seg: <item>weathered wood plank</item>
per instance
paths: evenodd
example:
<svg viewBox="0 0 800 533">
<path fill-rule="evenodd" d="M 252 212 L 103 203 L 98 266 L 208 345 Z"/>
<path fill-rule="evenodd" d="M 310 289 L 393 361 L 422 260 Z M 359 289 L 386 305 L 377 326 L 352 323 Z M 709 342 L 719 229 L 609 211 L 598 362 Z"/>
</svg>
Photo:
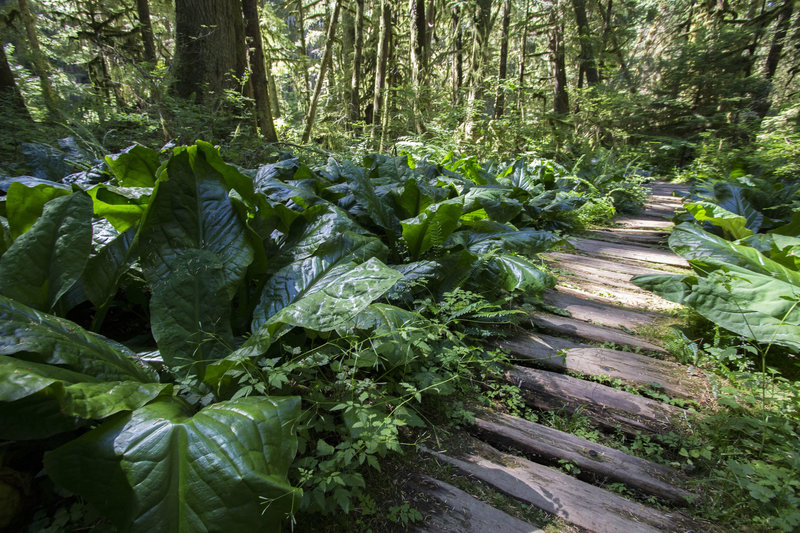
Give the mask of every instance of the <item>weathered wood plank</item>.
<svg viewBox="0 0 800 533">
<path fill-rule="evenodd" d="M 633 229 L 645 229 L 669 231 L 674 227 L 674 223 L 666 219 L 659 217 L 634 216 L 630 217 L 623 217 L 615 218 L 614 223 L 620 226 Z"/>
<path fill-rule="evenodd" d="M 418 527 L 415 531 L 419 533 L 484 533 L 488 531 L 496 531 L 506 533 L 545 533 L 542 529 L 511 516 L 473 497 L 467 493 L 449 484 L 421 474 L 418 488 L 427 495 L 438 501 L 445 508 L 433 513 L 427 518 L 424 526 Z"/>
<path fill-rule="evenodd" d="M 470 475 L 492 486 L 499 491 L 544 510 L 591 532 L 604 533 L 634 532 L 653 533 L 661 531 L 685 531 L 684 519 L 676 512 L 666 514 L 571 477 L 551 468 L 537 464 L 525 459 L 502 453 L 488 445 L 475 440 L 471 451 L 452 457 L 433 451 L 428 452 L 438 459 L 451 465 L 463 473 Z"/>
<path fill-rule="evenodd" d="M 699 389 L 696 378 L 687 372 L 687 368 L 672 362 L 660 360 L 634 353 L 594 347 L 543 334 L 525 334 L 499 341 L 498 346 L 520 357 L 534 361 L 547 368 L 562 371 L 568 370 L 594 376 L 605 376 L 637 386 L 650 386 L 671 396 L 692 399 L 698 398 L 702 393 Z"/>
<path fill-rule="evenodd" d="M 607 342 L 660 353 L 669 353 L 665 349 L 637 336 L 628 334 L 612 328 L 597 325 L 567 317 L 545 313 L 530 313 L 531 319 L 536 326 L 562 335 L 569 335 L 591 341 L 601 343 Z"/>
<path fill-rule="evenodd" d="M 685 259 L 670 251 L 640 246 L 629 245 L 599 241 L 577 237 L 570 237 L 568 240 L 577 250 L 585 253 L 594 254 L 628 260 L 644 261 L 644 262 L 689 268 L 689 264 Z"/>
<path fill-rule="evenodd" d="M 668 233 L 659 231 L 645 230 L 638 230 L 619 228 L 586 230 L 582 235 L 588 238 L 599 240 L 614 242 L 625 242 L 648 245 L 661 246 L 665 244 L 668 237 Z"/>
<path fill-rule="evenodd" d="M 543 302 L 548 305 L 565 310 L 575 319 L 621 329 L 634 330 L 643 326 L 653 325 L 665 320 L 665 316 L 643 311 L 636 311 L 593 301 L 563 292 L 548 290 L 543 294 Z"/>
<path fill-rule="evenodd" d="M 579 437 L 520 418 L 504 414 L 486 412 L 475 418 L 475 425 L 483 436 L 488 438 L 552 461 L 564 460 L 573 462 L 582 470 L 592 472 L 626 484 L 631 487 L 681 504 L 686 503 L 691 497 L 690 493 L 679 485 L 685 481 L 679 471 L 587 440 Z"/>
<path fill-rule="evenodd" d="M 661 313 L 682 309 L 682 305 L 665 299 L 657 295 L 639 288 L 634 285 L 616 280 L 607 280 L 597 277 L 593 274 L 582 273 L 580 276 L 563 274 L 558 276 L 557 289 L 563 292 L 568 292 L 579 296 L 583 295 L 595 301 L 626 307 Z"/>
<path fill-rule="evenodd" d="M 634 275 L 655 274 L 665 274 L 663 270 L 625 263 L 621 263 L 595 257 L 590 257 L 559 252 L 550 252 L 539 255 L 544 259 L 559 268 L 571 271 L 594 273 L 598 276 L 624 281 L 629 281 Z"/>
<path fill-rule="evenodd" d="M 604 427 L 612 429 L 619 428 L 629 433 L 640 431 L 651 432 L 660 432 L 672 427 L 689 414 L 680 408 L 603 385 L 544 370 L 539 370 L 517 366 L 512 366 L 506 373 L 506 379 L 527 392 L 526 399 L 534 406 L 541 409 L 565 409 L 569 412 L 574 412 L 579 409 L 589 414 L 593 421 Z"/>
</svg>

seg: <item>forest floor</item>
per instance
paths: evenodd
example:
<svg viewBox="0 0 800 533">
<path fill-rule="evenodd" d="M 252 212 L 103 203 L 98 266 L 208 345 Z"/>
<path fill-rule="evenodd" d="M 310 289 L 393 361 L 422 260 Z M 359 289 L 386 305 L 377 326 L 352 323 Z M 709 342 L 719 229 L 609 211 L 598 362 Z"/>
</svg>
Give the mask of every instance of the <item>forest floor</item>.
<svg viewBox="0 0 800 533">
<path fill-rule="evenodd" d="M 522 418 L 497 410 L 476 411 L 473 423 L 462 430 L 427 442 L 416 461 L 427 474 L 410 478 L 409 505 L 391 508 L 396 520 L 420 531 L 482 532 L 583 531 L 601 532 L 715 531 L 714 525 L 692 519 L 690 510 L 702 495 L 693 493 L 691 475 L 654 456 L 654 461 L 628 453 L 645 448 L 654 435 L 672 434 L 679 440 L 713 404 L 707 377 L 697 368 L 676 362 L 660 341 L 659 331 L 682 320 L 681 307 L 634 286 L 630 279 L 639 274 L 688 271 L 686 262 L 667 248 L 672 216 L 681 201 L 671 193 L 686 189 L 683 185 L 652 183 L 650 196 L 642 215 L 616 219 L 611 227 L 589 231 L 569 240 L 571 247 L 544 256 L 558 278 L 558 285 L 543 298 L 554 313 L 531 313 L 528 331 L 497 342 L 515 360 L 504 375 L 510 387 L 518 387 Z M 415 517 L 409 516 L 412 509 L 424 510 Z"/>
</svg>

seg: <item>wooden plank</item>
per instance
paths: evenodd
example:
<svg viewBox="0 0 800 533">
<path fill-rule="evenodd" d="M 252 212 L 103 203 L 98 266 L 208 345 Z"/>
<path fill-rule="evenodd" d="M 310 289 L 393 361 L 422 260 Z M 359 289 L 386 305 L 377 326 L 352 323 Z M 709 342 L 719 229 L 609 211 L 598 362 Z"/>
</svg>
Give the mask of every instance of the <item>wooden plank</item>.
<svg viewBox="0 0 800 533">
<path fill-rule="evenodd" d="M 620 217 L 614 219 L 614 223 L 620 226 L 628 228 L 645 229 L 670 231 L 673 226 L 674 228 L 674 223 L 668 220 L 658 217 L 632 216 L 630 217 Z"/>
<path fill-rule="evenodd" d="M 571 318 L 547 313 L 531 313 L 530 316 L 533 323 L 539 328 L 545 329 L 555 333 L 572 336 L 600 343 L 611 343 L 666 354 L 667 350 L 640 337 L 628 334 L 612 328 L 600 326 Z"/>
<path fill-rule="evenodd" d="M 543 296 L 543 302 L 547 305 L 567 311 L 571 317 L 575 319 L 621 329 L 634 330 L 640 327 L 658 324 L 665 320 L 664 316 L 642 311 L 636 311 L 597 302 L 562 292 L 547 290 Z"/>
<path fill-rule="evenodd" d="M 619 428 L 628 433 L 644 432 L 660 432 L 670 428 L 687 416 L 688 412 L 680 408 L 603 385 L 544 370 L 539 370 L 517 366 L 512 366 L 506 373 L 506 379 L 527 392 L 526 398 L 534 406 L 541 409 L 565 409 L 569 412 L 580 410 L 589 414 L 592 420 L 602 426 L 611 429 Z"/>
<path fill-rule="evenodd" d="M 685 259 L 672 252 L 658 249 L 641 246 L 637 246 L 606 242 L 576 237 L 570 237 L 568 240 L 578 251 L 586 253 L 612 257 L 622 259 L 630 259 L 652 263 L 668 265 L 688 268 L 689 264 Z"/>
<path fill-rule="evenodd" d="M 467 493 L 449 484 L 421 474 L 418 486 L 420 491 L 434 499 L 444 508 L 438 509 L 426 518 L 425 526 L 419 527 L 414 531 L 420 533 L 483 533 L 494 530 L 505 533 L 546 533 L 542 529 L 511 516 L 473 497 Z"/>
<path fill-rule="evenodd" d="M 634 275 L 657 274 L 664 274 L 664 271 L 644 266 L 616 262 L 605 259 L 558 252 L 547 252 L 539 255 L 545 260 L 554 264 L 557 268 L 561 268 L 572 271 L 589 272 L 593 272 L 600 276 L 612 279 L 616 279 L 624 281 L 629 281 Z"/>
<path fill-rule="evenodd" d="M 589 346 L 552 336 L 541 334 L 525 334 L 499 341 L 498 346 L 518 356 L 535 362 L 544 367 L 561 371 L 573 371 L 593 376 L 605 376 L 623 381 L 636 386 L 653 388 L 674 397 L 693 399 L 699 398 L 702 393 L 699 380 L 687 372 L 688 368 L 669 361 L 659 360 L 639 354 Z"/>
<path fill-rule="evenodd" d="M 625 242 L 658 246 L 664 244 L 669 235 L 665 232 L 646 230 L 637 230 L 618 228 L 610 228 L 608 229 L 597 229 L 585 231 L 582 235 L 592 239 L 614 242 Z"/>
<path fill-rule="evenodd" d="M 610 533 L 631 532 L 654 533 L 661 531 L 685 531 L 685 520 L 676 511 L 669 515 L 571 477 L 554 469 L 534 463 L 526 459 L 502 453 L 487 444 L 474 440 L 470 451 L 451 457 L 439 452 L 427 451 L 440 460 L 451 465 L 463 473 L 474 477 L 492 486 L 499 491 L 560 517 L 566 521 L 595 533 Z"/>
<path fill-rule="evenodd" d="M 595 301 L 660 313 L 682 309 L 682 305 L 665 299 L 653 293 L 645 291 L 634 285 L 612 280 L 607 281 L 590 274 L 584 274 L 580 276 L 562 275 L 558 276 L 557 290 L 570 293 L 580 296 L 583 295 Z"/>
<path fill-rule="evenodd" d="M 691 499 L 690 493 L 679 485 L 686 481 L 679 471 L 587 440 L 579 437 L 520 418 L 504 414 L 486 412 L 475 418 L 475 425 L 483 436 L 551 461 L 565 460 L 574 463 L 582 470 L 592 472 L 626 484 L 633 488 L 682 504 Z"/>
</svg>

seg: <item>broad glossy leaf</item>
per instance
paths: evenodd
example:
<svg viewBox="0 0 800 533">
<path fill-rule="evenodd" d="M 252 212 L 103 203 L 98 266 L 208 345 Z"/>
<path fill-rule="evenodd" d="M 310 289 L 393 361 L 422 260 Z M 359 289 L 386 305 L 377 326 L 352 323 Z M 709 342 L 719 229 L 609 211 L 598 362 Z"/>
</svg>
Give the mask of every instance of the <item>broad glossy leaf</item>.
<svg viewBox="0 0 800 533">
<path fill-rule="evenodd" d="M 385 247 L 377 238 L 346 233 L 319 248 L 315 255 L 288 265 L 272 276 L 263 289 L 259 303 L 253 314 L 252 331 L 256 333 L 267 321 L 277 321 L 276 315 L 288 308 L 293 308 L 283 313 L 280 321 L 294 325 L 318 329 L 313 324 L 331 329 L 328 325 L 337 323 L 351 315 L 353 308 L 363 308 L 385 292 L 402 277 L 397 271 L 385 266 L 375 257 L 385 255 Z M 302 317 L 297 315 L 307 310 L 316 314 L 315 306 L 324 306 L 327 316 Z M 368 267 L 356 266 L 357 262 L 363 262 L 369 258 L 375 259 Z M 359 276 L 347 277 L 347 271 L 360 272 Z M 314 298 L 300 305 L 300 301 L 315 293 Z M 351 304 L 344 301 L 352 297 Z M 364 304 L 364 298 L 372 298 Z M 388 280 L 393 280 L 387 287 Z"/>
<path fill-rule="evenodd" d="M 29 231 L 18 238 L 0 259 L 0 293 L 41 310 L 51 310 L 62 295 L 67 292 L 80 276 L 87 262 L 91 248 L 92 228 L 91 200 L 85 193 L 77 192 L 67 196 L 63 196 L 50 201 L 45 206 L 42 214 Z"/>
<path fill-rule="evenodd" d="M 353 322 L 347 326 L 346 330 L 350 332 L 359 330 L 368 332 L 370 347 L 389 368 L 407 364 L 417 354 L 415 341 L 424 339 L 427 334 L 426 327 L 430 324 L 421 315 L 392 305 L 377 303 L 370 305 L 355 316 Z"/>
<path fill-rule="evenodd" d="M 288 484 L 287 473 L 297 449 L 295 423 L 299 414 L 300 400 L 296 397 L 279 398 L 251 397 L 214 404 L 196 413 L 180 400 L 156 401 L 129 414 L 120 414 L 75 440 L 45 455 L 45 467 L 49 475 L 61 486 L 87 499 L 122 531 L 139 532 L 166 531 L 187 533 L 201 531 L 278 531 L 286 515 L 298 508 L 301 491 Z"/>
<path fill-rule="evenodd" d="M 659 276 L 632 279 L 637 285 L 653 290 L 658 294 L 693 308 L 706 318 L 728 330 L 763 344 L 776 344 L 784 346 L 796 352 L 800 352 L 800 287 L 772 277 L 733 265 L 713 262 L 714 270 L 702 277 L 680 276 L 675 280 L 658 280 Z M 707 263 L 703 268 L 708 269 Z"/>
<path fill-rule="evenodd" d="M 13 241 L 10 231 L 9 225 L 7 219 L 4 217 L 0 217 L 0 256 L 2 256 L 5 252 L 11 245 Z"/>
<path fill-rule="evenodd" d="M 696 202 L 683 204 L 687 210 L 697 221 L 710 224 L 721 228 L 724 233 L 725 237 L 731 240 L 739 240 L 753 235 L 753 231 L 746 227 L 747 222 L 744 216 L 738 215 L 710 202 Z"/>
<path fill-rule="evenodd" d="M 29 230 L 41 215 L 46 203 L 55 198 L 71 194 L 70 190 L 54 186 L 56 184 L 42 184 L 29 187 L 21 183 L 13 183 L 9 188 L 6 198 L 7 213 L 12 239 L 15 239 Z"/>
<path fill-rule="evenodd" d="M 386 230 L 388 237 L 393 240 L 396 234 L 400 234 L 400 221 L 385 196 L 380 196 L 376 193 L 375 185 L 367 176 L 363 168 L 346 163 L 340 166 L 343 175 L 348 178 L 350 187 L 359 205 L 364 208 L 369 217 L 379 226 Z"/>
<path fill-rule="evenodd" d="M 125 232 L 118 235 L 97 250 L 96 254 L 89 258 L 81 278 L 81 286 L 86 297 L 98 308 L 102 306 L 116 294 L 119 281 L 128 270 L 135 259 L 132 249 L 136 228 L 131 228 Z"/>
<path fill-rule="evenodd" d="M 391 289 L 387 294 L 387 298 L 394 300 L 402 299 L 406 301 L 412 301 L 414 297 L 414 293 L 419 291 L 420 285 L 435 277 L 440 267 L 439 263 L 432 261 L 420 261 L 401 265 L 390 265 L 396 270 L 401 273 L 402 277 Z"/>
<path fill-rule="evenodd" d="M 739 186 L 729 183 L 720 181 L 715 183 L 713 188 L 714 198 L 714 202 L 724 209 L 731 212 L 744 217 L 746 221 L 745 226 L 756 234 L 763 224 L 764 217 L 744 196 L 744 190 Z"/>
<path fill-rule="evenodd" d="M 134 145 L 117 154 L 106 156 L 105 160 L 110 171 L 120 185 L 124 187 L 153 187 L 156 177 L 156 172 L 160 165 L 158 155 L 155 151 L 140 145 Z"/>
<path fill-rule="evenodd" d="M 403 218 L 409 218 L 416 217 L 429 206 L 440 201 L 447 199 L 448 195 L 448 190 L 432 186 L 418 178 L 412 178 L 407 180 L 401 191 L 395 191 L 394 196 L 399 207 L 403 212 Z"/>
<path fill-rule="evenodd" d="M 0 355 L 0 419 L 3 423 L 0 427 L 0 439 L 17 440 L 43 438 L 78 427 L 88 420 L 105 418 L 121 411 L 130 411 L 138 408 L 162 394 L 171 394 L 172 386 L 168 384 L 142 383 L 135 381 L 102 381 L 88 375 L 53 366 Z"/>
<path fill-rule="evenodd" d="M 408 247 L 411 257 L 416 259 L 433 247 L 443 244 L 453 231 L 457 229 L 462 211 L 462 204 L 460 198 L 441 202 L 430 206 L 417 217 L 402 221 L 402 237 Z"/>
<path fill-rule="evenodd" d="M 77 372 L 105 380 L 134 380 L 142 382 L 157 382 L 157 375 L 138 361 L 134 352 L 116 342 L 94 333 L 85 330 L 73 322 L 37 311 L 11 299 L 0 296 L 0 355 L 13 355 L 37 362 L 63 366 Z"/>
<path fill-rule="evenodd" d="M 772 276 L 792 284 L 800 286 L 800 272 L 789 269 L 765 256 L 756 249 L 746 246 L 741 246 L 706 232 L 693 224 L 685 223 L 677 226 L 673 231 L 669 239 L 670 247 L 678 254 L 691 261 L 696 261 L 726 263 L 739 266 L 762 274 Z"/>
<path fill-rule="evenodd" d="M 226 185 L 221 175 L 206 163 L 204 152 L 189 147 L 171 158 L 156 186 L 138 236 L 144 273 L 153 293 L 150 304 L 152 331 L 164 359 L 171 366 L 199 364 L 198 371 L 204 362 L 224 357 L 231 349 L 233 341 L 229 317 L 231 301 L 254 255 L 244 223 L 239 219 L 228 195 Z"/>
<path fill-rule="evenodd" d="M 469 213 L 482 208 L 494 222 L 505 223 L 516 217 L 523 209 L 522 204 L 518 201 L 510 197 L 510 190 L 506 188 L 492 187 L 476 187 L 469 190 L 464 196 L 464 213 Z"/>
<path fill-rule="evenodd" d="M 447 246 L 462 246 L 475 254 L 483 254 L 495 250 L 518 253 L 530 256 L 547 251 L 557 244 L 563 242 L 562 238 L 551 232 L 531 229 L 524 229 L 518 230 L 510 226 L 486 221 L 477 223 L 452 234 L 448 241 Z"/>
<path fill-rule="evenodd" d="M 30 176 L 17 176 L 15 177 L 10 177 L 0 178 L 0 191 L 7 193 L 10 187 L 14 183 L 19 183 L 29 187 L 34 187 L 38 185 L 43 185 L 50 186 L 62 189 L 68 193 L 72 188 L 68 185 L 55 182 L 51 180 L 38 178 Z"/>
<path fill-rule="evenodd" d="M 491 257 L 487 265 L 487 270 L 496 282 L 508 291 L 521 290 L 535 294 L 540 293 L 547 288 L 553 287 L 555 283 L 552 277 L 530 261 L 522 257 L 509 254 L 498 254 Z"/>
<path fill-rule="evenodd" d="M 98 185 L 87 192 L 93 199 L 94 214 L 107 220 L 120 232 L 124 232 L 139 223 L 144 213 L 152 192 L 151 188 L 131 187 L 116 187 L 108 185 Z"/>
</svg>

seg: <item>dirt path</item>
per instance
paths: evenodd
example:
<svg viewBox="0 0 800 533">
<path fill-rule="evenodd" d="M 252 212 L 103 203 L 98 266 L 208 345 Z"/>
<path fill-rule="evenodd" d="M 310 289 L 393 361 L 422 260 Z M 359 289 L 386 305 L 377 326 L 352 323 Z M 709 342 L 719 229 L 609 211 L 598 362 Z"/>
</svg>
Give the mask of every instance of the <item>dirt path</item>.
<svg viewBox="0 0 800 533">
<path fill-rule="evenodd" d="M 497 343 L 517 358 L 517 364 L 507 371 L 506 380 L 520 388 L 529 407 L 588 415 L 597 428 L 633 435 L 677 430 L 697 413 L 680 400 L 708 401 L 708 385 L 703 375 L 694 368 L 671 361 L 665 349 L 640 332 L 674 322 L 675 305 L 629 283 L 635 274 L 684 271 L 688 265 L 665 245 L 673 223 L 669 221 L 681 202 L 671 194 L 684 186 L 660 183 L 651 185 L 651 195 L 641 216 L 618 218 L 615 225 L 569 239 L 572 247 L 545 257 L 558 276 L 558 287 L 545 295 L 545 303 L 555 309 L 566 310 L 569 316 L 540 312 L 531 315 L 532 331 Z M 458 451 L 424 450 L 429 457 L 506 495 L 558 517 L 578 530 L 597 532 L 708 531 L 709 524 L 697 524 L 679 510 L 693 498 L 683 473 L 584 439 L 580 437 L 505 414 L 487 412 L 478 414 L 469 441 Z M 513 518 L 440 481 L 428 480 L 426 493 L 443 503 L 442 511 L 418 531 L 541 531 L 539 527 Z M 611 481 L 641 494 L 654 496 L 660 502 L 657 507 L 629 499 L 602 487 Z M 581 472 L 580 480 L 552 467 L 567 462 Z M 598 383 L 608 379 L 629 387 L 630 392 Z"/>
</svg>

